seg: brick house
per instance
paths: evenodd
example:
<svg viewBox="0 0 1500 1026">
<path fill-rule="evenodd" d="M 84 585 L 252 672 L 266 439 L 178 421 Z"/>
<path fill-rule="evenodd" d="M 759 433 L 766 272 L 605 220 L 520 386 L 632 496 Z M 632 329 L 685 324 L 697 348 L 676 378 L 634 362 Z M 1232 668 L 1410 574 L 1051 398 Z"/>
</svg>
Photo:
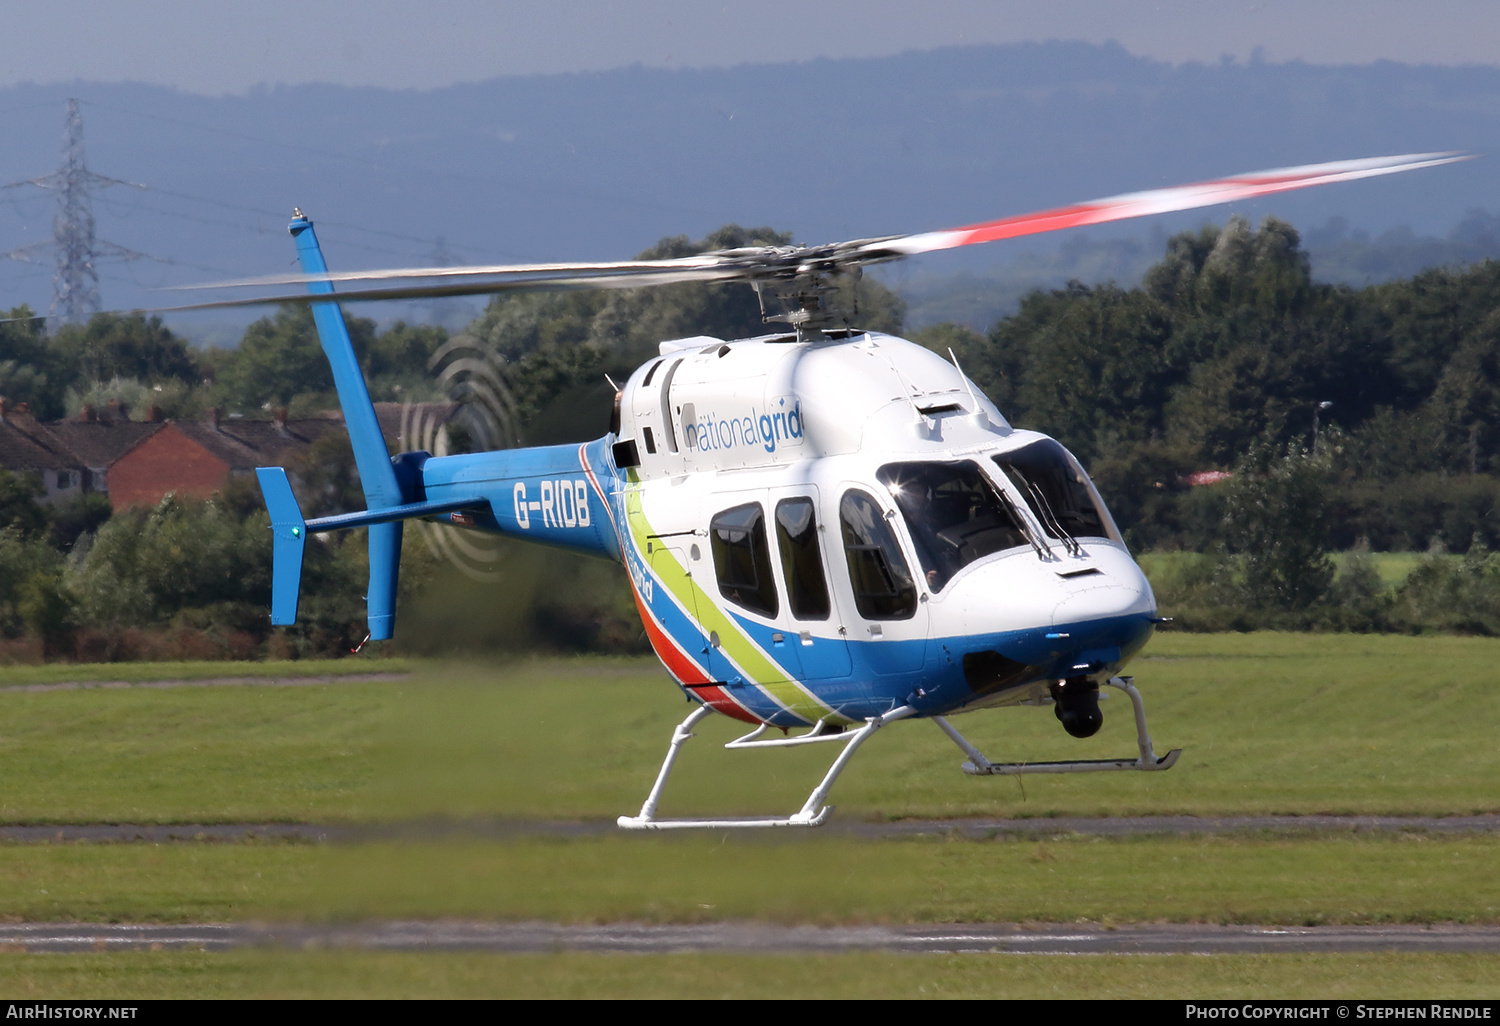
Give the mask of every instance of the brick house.
<svg viewBox="0 0 1500 1026">
<path fill-rule="evenodd" d="M 295 465 L 319 439 L 345 428 L 338 413 L 289 421 L 284 412 L 270 420 L 249 420 L 237 416 L 221 417 L 216 411 L 203 421 L 161 420 L 154 410 L 146 422 L 131 422 L 124 407 L 114 402 L 100 414 L 87 407 L 77 418 L 43 424 L 23 404 L 9 406 L 0 398 L 0 467 L 21 474 L 36 474 L 46 487 L 45 503 L 89 492 L 107 493 L 114 509 L 157 504 L 168 492 L 201 499 L 223 491 L 234 477 L 252 474 L 256 467 Z M 420 404 L 410 409 L 395 403 L 379 403 L 375 410 L 390 450 L 399 448 L 403 419 L 440 427 L 452 419 L 461 407 L 455 403 Z"/>
<path fill-rule="evenodd" d="M 126 450 L 111 467 L 108 480 L 111 503 L 115 510 L 138 505 L 155 505 L 168 492 L 195 498 L 207 498 L 224 490 L 234 476 L 251 474 L 256 467 L 291 463 L 323 435 L 342 428 L 342 420 L 330 418 L 260 421 L 221 417 L 216 412 L 204 421 L 170 420 Z"/>
<path fill-rule="evenodd" d="M 39 501 L 50 503 L 81 494 L 86 482 L 84 461 L 66 442 L 32 415 L 26 402 L 12 405 L 0 397 L 0 467 L 19 475 L 35 475 L 46 489 Z"/>
<path fill-rule="evenodd" d="M 342 417 L 336 413 L 289 421 L 283 413 L 269 421 L 214 415 L 203 421 L 170 421 L 136 441 L 109 468 L 108 482 L 112 507 L 119 509 L 134 505 L 153 505 L 169 492 L 203 499 L 223 490 L 234 476 L 252 474 L 256 467 L 293 465 L 323 436 L 345 430 Z M 398 451 L 403 404 L 377 403 L 376 412 L 390 451 Z M 413 411 L 429 423 L 448 423 L 460 408 L 458 403 L 418 404 Z"/>
<path fill-rule="evenodd" d="M 128 419 L 125 408 L 113 402 L 102 416 L 91 407 L 86 407 L 77 419 L 52 422 L 47 425 L 48 429 L 74 453 L 84 468 L 83 491 L 105 493 L 110 492 L 110 475 L 114 465 L 127 451 L 164 428 L 164 423 L 154 409 L 146 422 L 133 422 Z"/>
</svg>

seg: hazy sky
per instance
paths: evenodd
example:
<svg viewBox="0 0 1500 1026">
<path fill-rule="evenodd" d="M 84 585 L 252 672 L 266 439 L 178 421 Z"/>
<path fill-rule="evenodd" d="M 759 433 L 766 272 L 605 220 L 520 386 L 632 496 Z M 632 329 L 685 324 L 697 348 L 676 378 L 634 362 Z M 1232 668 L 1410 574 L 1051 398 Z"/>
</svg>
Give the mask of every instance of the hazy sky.
<svg viewBox="0 0 1500 1026">
<path fill-rule="evenodd" d="M 876 56 L 948 45 L 1056 39 L 1122 43 L 1132 53 L 1176 62 L 1249 58 L 1258 46 L 1266 60 L 1358 64 L 1383 59 L 1412 63 L 1500 65 L 1500 2 L 1485 0 L 1047 0 L 745 0 L 584 0 L 544 3 L 533 0 L 237 0 L 50 0 L 46 4 L 4 0 L 4 32 L 0 34 L 0 87 L 21 82 L 144 81 L 207 94 L 242 92 L 256 84 L 321 82 L 425 89 L 502 75 L 593 70 L 639 64 L 656 67 L 707 67 L 843 56 Z"/>
</svg>

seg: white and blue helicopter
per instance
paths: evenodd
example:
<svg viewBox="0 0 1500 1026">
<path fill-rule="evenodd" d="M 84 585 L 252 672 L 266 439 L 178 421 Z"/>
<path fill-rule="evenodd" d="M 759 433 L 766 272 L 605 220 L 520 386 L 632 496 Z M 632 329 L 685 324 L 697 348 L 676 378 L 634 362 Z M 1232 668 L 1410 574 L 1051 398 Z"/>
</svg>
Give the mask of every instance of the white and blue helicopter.
<svg viewBox="0 0 1500 1026">
<path fill-rule="evenodd" d="M 903 719 L 930 719 L 966 754 L 963 771 L 976 775 L 1170 769 L 1181 750 L 1155 755 L 1140 693 L 1120 671 L 1146 643 L 1159 620 L 1152 591 L 1084 468 L 1060 443 L 1038 432 L 1014 428 L 953 362 L 900 338 L 859 330 L 826 303 L 835 277 L 909 255 L 1065 228 L 1197 207 L 1447 163 L 1462 156 L 1437 152 L 1295 167 L 1128 195 L 951 230 L 818 246 L 752 247 L 663 260 L 328 273 L 311 222 L 297 210 L 290 225 L 304 274 L 222 284 L 302 286 L 306 292 L 202 305 L 309 301 L 333 371 L 368 509 L 306 522 L 282 467 L 257 470 L 274 531 L 273 625 L 295 622 L 304 549 L 310 533 L 368 527 L 370 638 L 392 638 L 403 521 L 415 518 L 519 538 L 624 563 L 644 629 L 660 661 L 696 707 L 675 730 L 658 777 L 638 814 L 617 820 L 628 829 L 817 826 L 828 818 L 827 794 L 855 751 L 882 727 Z M 687 281 L 746 281 L 759 293 L 765 320 L 786 329 L 749 340 L 694 337 L 668 341 L 618 389 L 610 432 L 593 442 L 442 456 L 420 451 L 389 455 L 333 293 L 345 301 L 448 296 L 525 289 L 634 288 Z M 717 712 L 753 727 L 726 747 L 748 749 L 828 743 L 843 750 L 798 812 L 779 818 L 667 819 L 656 813 L 674 761 L 700 721 Z M 1100 686 L 1120 689 L 1132 700 L 1140 751 L 1133 759 L 993 763 L 960 734 L 948 717 L 986 707 L 1051 704 L 1067 732 L 1083 739 L 1098 731 Z"/>
</svg>

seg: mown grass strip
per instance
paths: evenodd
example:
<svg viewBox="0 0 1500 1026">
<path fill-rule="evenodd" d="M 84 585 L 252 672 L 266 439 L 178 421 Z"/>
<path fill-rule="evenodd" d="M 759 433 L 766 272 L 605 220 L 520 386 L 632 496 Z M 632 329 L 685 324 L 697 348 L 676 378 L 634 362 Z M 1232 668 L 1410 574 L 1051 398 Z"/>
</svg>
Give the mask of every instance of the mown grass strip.
<svg viewBox="0 0 1500 1026">
<path fill-rule="evenodd" d="M 372 739 L 388 722 L 398 684 L 317 684 L 292 688 L 247 686 L 196 688 L 13 692 L 0 694 L 0 797 L 0 819 L 10 823 L 344 821 L 368 805 L 378 766 Z"/>
<path fill-rule="evenodd" d="M 1441 837 L 1415 834 L 1392 837 L 1224 837 L 967 841 L 924 837 L 876 842 L 824 836 L 639 836 L 323 846 L 286 844 L 0 845 L 0 917 L 23 921 L 201 922 L 261 919 L 320 922 L 442 917 L 573 922 L 709 922 L 740 919 L 785 922 L 1193 922 L 1298 924 L 1500 922 L 1500 839 L 1489 835 Z"/>
<path fill-rule="evenodd" d="M 1493 724 L 1500 722 L 1500 690 L 1491 685 L 1500 643 L 1492 639 L 1279 635 L 1159 635 L 1132 668 L 1144 692 L 1157 751 L 1184 747 L 1182 762 L 1170 772 L 971 779 L 958 771 L 964 756 L 929 723 L 894 724 L 866 745 L 832 793 L 842 818 L 1182 814 L 1467 814 L 1500 810 L 1500 747 L 1492 743 Z M 660 671 L 647 664 L 538 662 L 517 665 L 501 674 L 461 665 L 403 691 L 409 703 L 389 741 L 386 814 L 608 818 L 639 809 L 673 726 L 688 709 Z M 685 749 L 662 806 L 664 815 L 788 813 L 798 808 L 831 759 L 827 751 L 726 752 L 720 745 L 738 734 L 738 725 L 713 717 Z M 996 762 L 1134 756 L 1134 726 L 1128 704 L 1118 696 L 1104 703 L 1105 727 L 1087 742 L 1067 737 L 1047 708 L 987 709 L 953 721 Z"/>
<path fill-rule="evenodd" d="M 1500 955 L 1375 954 L 1115 956 L 918 955 L 887 953 L 756 955 L 623 955 L 589 954 L 517 955 L 255 950 L 218 953 L 142 952 L 78 955 L 0 953 L 0 986 L 11 1000 L 93 998 L 105 993 L 117 1000 L 164 998 L 739 998 L 828 999 L 995 998 L 1356 1000 L 1433 999 L 1493 1000 L 1500 992 Z"/>
<path fill-rule="evenodd" d="M 349 658 L 321 660 L 213 661 L 90 663 L 52 663 L 37 665 L 0 665 L 0 688 L 37 684 L 121 682 L 140 683 L 162 680 L 181 680 L 186 681 L 231 678 L 252 678 L 265 679 L 355 676 L 376 673 L 407 673 L 414 663 L 406 659 Z"/>
<path fill-rule="evenodd" d="M 672 730 L 688 708 L 655 661 L 636 659 L 540 659 L 501 665 L 412 661 L 405 680 L 275 687 L 243 686 L 0 692 L 0 821 L 15 823 L 349 822 L 434 816 L 606 820 L 639 809 Z M 1500 751 L 1491 734 L 1500 717 L 1500 691 L 1491 684 L 1500 641 L 1475 638 L 1161 634 L 1132 667 L 1145 694 L 1157 748 L 1184 747 L 1184 758 L 1171 772 L 972 779 L 957 770 L 964 757 L 930 723 L 899 723 L 883 731 L 862 750 L 831 794 L 840 818 L 1027 817 L 1176 814 L 1205 816 L 1274 814 L 1453 815 L 1500 811 Z M 661 809 L 666 816 L 788 813 L 799 807 L 833 755 L 817 748 L 733 753 L 722 749 L 740 725 L 713 717 L 686 748 Z M 1105 702 L 1105 727 L 1087 742 L 1068 738 L 1046 708 L 986 710 L 953 721 L 994 760 L 1125 757 L 1136 750 L 1128 702 Z"/>
</svg>

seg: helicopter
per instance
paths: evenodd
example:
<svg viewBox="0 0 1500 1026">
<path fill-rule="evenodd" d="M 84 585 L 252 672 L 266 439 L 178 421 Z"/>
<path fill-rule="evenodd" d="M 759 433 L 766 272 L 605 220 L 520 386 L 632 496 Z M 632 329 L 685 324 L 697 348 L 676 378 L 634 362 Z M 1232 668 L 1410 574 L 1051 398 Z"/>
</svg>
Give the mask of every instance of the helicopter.
<svg viewBox="0 0 1500 1026">
<path fill-rule="evenodd" d="M 310 303 L 347 425 L 368 509 L 306 521 L 281 466 L 256 469 L 274 532 L 271 624 L 295 623 L 305 542 L 312 533 L 368 528 L 368 640 L 392 638 L 403 522 L 414 519 L 515 538 L 620 562 L 651 648 L 694 708 L 673 732 L 660 771 L 639 812 L 617 819 L 625 829 L 812 827 L 828 821 L 826 798 L 850 759 L 877 731 L 900 720 L 930 720 L 967 756 L 960 769 L 973 775 L 1169 770 L 1182 751 L 1154 752 L 1141 693 L 1121 671 L 1161 623 L 1151 588 L 1085 469 L 1057 440 L 1012 425 L 957 364 L 899 337 L 856 329 L 829 301 L 837 276 L 920 253 L 1401 172 L 1467 159 L 1462 153 L 1427 153 L 1299 166 L 1120 196 L 952 229 L 815 246 L 752 246 L 672 259 L 329 272 L 310 219 L 296 209 L 289 225 L 303 272 L 195 287 L 296 286 L 307 291 L 197 304 L 182 309 L 297 301 Z M 434 456 L 424 450 L 389 455 L 338 302 L 544 290 L 637 288 L 689 281 L 744 281 L 756 290 L 768 334 L 743 340 L 698 336 L 660 342 L 659 353 L 617 387 L 609 431 L 593 442 Z M 665 818 L 657 810 L 679 752 L 700 722 L 717 713 L 745 723 L 748 731 L 725 746 L 738 751 L 829 743 L 839 754 L 797 813 L 777 817 Z M 1129 696 L 1138 734 L 1134 757 L 1043 762 L 991 762 L 948 719 L 989 707 L 1050 705 L 1067 734 L 1087 739 L 1102 725 L 1101 686 Z"/>
</svg>

